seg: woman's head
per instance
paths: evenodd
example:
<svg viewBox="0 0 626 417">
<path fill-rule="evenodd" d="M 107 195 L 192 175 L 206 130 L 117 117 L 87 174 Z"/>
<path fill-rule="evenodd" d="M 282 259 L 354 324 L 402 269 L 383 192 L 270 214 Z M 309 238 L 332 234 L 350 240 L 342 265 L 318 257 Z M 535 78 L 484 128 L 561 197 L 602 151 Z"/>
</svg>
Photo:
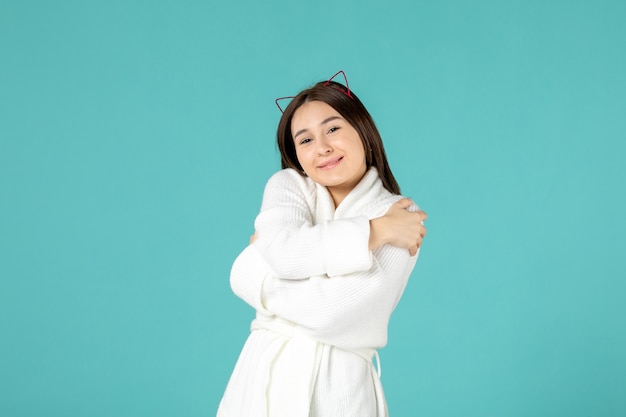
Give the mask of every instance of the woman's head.
<svg viewBox="0 0 626 417">
<path fill-rule="evenodd" d="M 284 111 L 279 123 L 277 134 L 278 145 L 281 155 L 281 163 L 283 168 L 292 168 L 305 175 L 305 170 L 299 160 L 294 135 L 300 140 L 302 135 L 293 129 L 294 115 L 299 123 L 305 110 L 309 113 L 309 108 L 314 106 L 306 106 L 301 110 L 303 105 L 313 102 L 322 102 L 329 106 L 345 120 L 358 135 L 362 144 L 365 168 L 376 167 L 386 189 L 395 194 L 400 194 L 399 187 L 389 167 L 384 148 L 380 135 L 369 112 L 354 93 L 341 84 L 331 81 L 324 81 L 300 92 L 290 103 Z"/>
</svg>

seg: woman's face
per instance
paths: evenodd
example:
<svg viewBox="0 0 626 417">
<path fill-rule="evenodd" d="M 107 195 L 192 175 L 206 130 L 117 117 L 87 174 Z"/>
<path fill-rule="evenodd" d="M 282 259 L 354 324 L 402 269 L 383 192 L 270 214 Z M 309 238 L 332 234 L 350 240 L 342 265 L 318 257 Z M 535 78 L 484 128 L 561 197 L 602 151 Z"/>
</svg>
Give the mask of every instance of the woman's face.
<svg viewBox="0 0 626 417">
<path fill-rule="evenodd" d="M 343 199 L 359 182 L 366 172 L 365 151 L 359 134 L 338 112 L 329 105 L 321 101 L 311 101 L 304 104 L 296 110 L 292 118 L 291 131 L 298 160 L 307 176 L 316 182 L 327 187 L 337 206 Z"/>
</svg>

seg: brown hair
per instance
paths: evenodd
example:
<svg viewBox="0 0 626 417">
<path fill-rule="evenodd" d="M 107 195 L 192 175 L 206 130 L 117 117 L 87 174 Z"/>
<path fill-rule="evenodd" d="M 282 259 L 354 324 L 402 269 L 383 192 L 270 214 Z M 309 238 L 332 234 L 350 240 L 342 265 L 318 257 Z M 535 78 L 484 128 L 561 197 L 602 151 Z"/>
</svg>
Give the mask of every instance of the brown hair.
<svg viewBox="0 0 626 417">
<path fill-rule="evenodd" d="M 284 111 L 279 123 L 277 133 L 277 141 L 281 156 L 282 168 L 292 168 L 304 175 L 302 168 L 297 158 L 291 130 L 291 124 L 293 116 L 296 110 L 305 103 L 312 101 L 321 101 L 329 105 L 339 113 L 358 133 L 364 146 L 366 158 L 366 168 L 376 167 L 384 187 L 393 194 L 400 194 L 400 189 L 390 169 L 381 137 L 370 114 L 352 90 L 348 90 L 345 86 L 333 81 L 322 81 L 309 88 L 302 91 L 293 99 Z"/>
</svg>

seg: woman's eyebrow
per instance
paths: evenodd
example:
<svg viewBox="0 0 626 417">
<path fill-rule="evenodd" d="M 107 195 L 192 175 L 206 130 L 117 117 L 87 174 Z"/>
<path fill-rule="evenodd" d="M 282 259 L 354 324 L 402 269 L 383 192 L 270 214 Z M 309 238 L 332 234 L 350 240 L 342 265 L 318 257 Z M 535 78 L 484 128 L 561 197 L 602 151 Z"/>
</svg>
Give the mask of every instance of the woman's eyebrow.
<svg viewBox="0 0 626 417">
<path fill-rule="evenodd" d="M 330 116 L 321 122 L 320 125 L 321 126 L 330 122 L 334 120 L 341 119 L 341 117 L 337 116 Z M 297 136 L 307 131 L 308 129 L 305 128 L 298 131 L 296 133 L 293 137 L 294 139 L 298 137 Z"/>
<path fill-rule="evenodd" d="M 320 123 L 320 126 L 325 125 L 323 124 L 329 123 L 329 122 L 337 119 L 341 119 L 341 117 L 337 116 L 331 116 L 329 117 Z"/>
</svg>

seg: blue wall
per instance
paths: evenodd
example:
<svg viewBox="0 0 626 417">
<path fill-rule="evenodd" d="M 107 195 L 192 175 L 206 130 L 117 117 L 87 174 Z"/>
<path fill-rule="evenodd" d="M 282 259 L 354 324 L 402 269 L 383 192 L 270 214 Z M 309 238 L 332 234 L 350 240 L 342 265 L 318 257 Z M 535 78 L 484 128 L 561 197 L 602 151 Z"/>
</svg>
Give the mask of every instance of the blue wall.
<svg viewBox="0 0 626 417">
<path fill-rule="evenodd" d="M 626 3 L 622 1 L 305 1 L 0 1 L 0 415 L 13 417 L 212 416 L 246 336 L 253 312 L 230 292 L 228 276 L 232 260 L 247 243 L 266 179 L 280 167 L 273 136 L 280 115 L 273 98 L 291 94 L 342 69 L 375 118 L 402 189 L 429 213 L 429 234 L 407 291 L 392 319 L 389 345 L 381 351 L 383 378 L 392 417 L 505 416 L 626 416 L 626 255 L 626 171 L 623 160 L 626 149 Z"/>
</svg>

